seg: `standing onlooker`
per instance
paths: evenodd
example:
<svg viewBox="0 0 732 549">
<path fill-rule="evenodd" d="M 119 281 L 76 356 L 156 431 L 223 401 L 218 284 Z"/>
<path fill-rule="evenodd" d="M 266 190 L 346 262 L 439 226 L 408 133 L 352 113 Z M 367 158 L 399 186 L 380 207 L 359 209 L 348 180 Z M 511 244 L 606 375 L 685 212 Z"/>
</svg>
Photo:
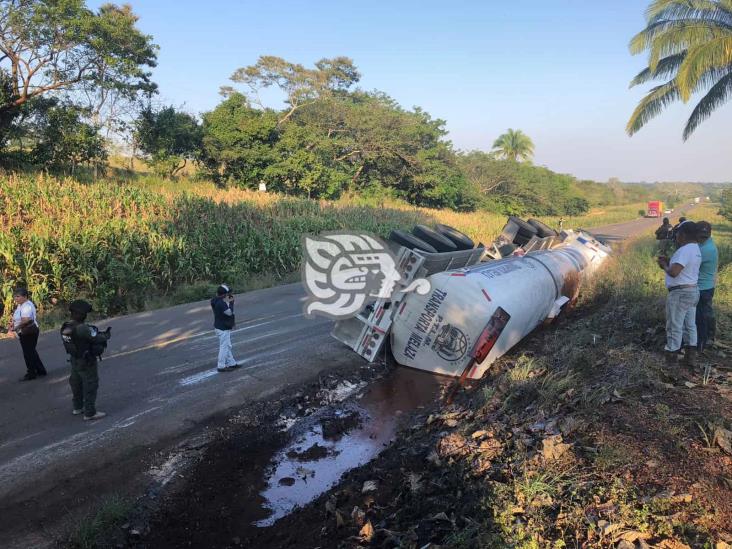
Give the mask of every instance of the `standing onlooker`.
<svg viewBox="0 0 732 549">
<path fill-rule="evenodd" d="M 697 340 L 697 349 L 701 353 L 709 341 L 714 339 L 716 326 L 712 303 L 715 289 L 718 265 L 718 250 L 711 236 L 712 229 L 711 224 L 705 221 L 697 222 L 699 246 L 701 253 L 701 263 L 698 282 L 700 296 L 696 310 Z"/>
<path fill-rule="evenodd" d="M 39 326 L 37 322 L 36 312 L 36 308 L 34 304 L 29 298 L 27 289 L 23 288 L 17 288 L 14 292 L 13 297 L 17 306 L 14 312 L 11 327 L 11 329 L 19 338 L 27 370 L 27 374 L 19 381 L 27 381 L 32 380 L 38 377 L 47 375 L 47 372 L 36 349 L 39 333 Z"/>
<path fill-rule="evenodd" d="M 71 319 L 63 324 L 61 330 L 61 337 L 71 365 L 71 370 L 69 381 L 72 391 L 73 415 L 79 415 L 84 414 L 83 420 L 96 420 L 106 417 L 107 413 L 96 410 L 96 401 L 99 383 L 98 370 L 98 358 L 106 345 L 111 336 L 111 326 L 104 331 L 99 331 L 96 327 L 86 323 L 87 314 L 92 311 L 92 305 L 83 300 L 76 300 L 69 305 Z"/>
<path fill-rule="evenodd" d="M 674 366 L 677 361 L 677 353 L 685 343 L 685 364 L 690 367 L 694 367 L 697 343 L 696 316 L 696 306 L 699 299 L 698 279 L 701 260 L 701 254 L 697 241 L 698 230 L 695 222 L 687 221 L 679 226 L 676 232 L 676 241 L 678 248 L 671 258 L 660 256 L 657 264 L 666 271 L 665 283 L 668 290 L 666 305 L 666 332 L 667 340 L 665 348 L 667 366 Z"/>
<path fill-rule="evenodd" d="M 673 238 L 673 228 L 668 218 L 666 216 L 663 220 L 662 225 L 655 231 L 656 239 L 659 243 L 659 251 L 662 256 L 666 256 L 670 252 Z"/>
<path fill-rule="evenodd" d="M 679 227 L 687 221 L 687 218 L 683 216 L 682 215 L 679 219 L 678 223 L 672 227 L 672 234 L 671 238 L 672 242 L 676 242 L 676 235 Z"/>
<path fill-rule="evenodd" d="M 217 370 L 221 372 L 233 370 L 239 366 L 232 353 L 231 332 L 235 325 L 234 304 L 235 299 L 229 287 L 225 285 L 220 285 L 217 290 L 217 295 L 211 301 L 211 305 L 214 315 L 214 328 L 219 340 L 219 348 Z"/>
</svg>

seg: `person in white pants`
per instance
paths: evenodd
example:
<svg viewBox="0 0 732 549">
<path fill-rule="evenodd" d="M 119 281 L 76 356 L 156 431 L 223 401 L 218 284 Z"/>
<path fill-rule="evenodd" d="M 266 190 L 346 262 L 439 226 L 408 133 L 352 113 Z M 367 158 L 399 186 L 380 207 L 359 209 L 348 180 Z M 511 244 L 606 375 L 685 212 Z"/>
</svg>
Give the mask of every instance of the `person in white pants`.
<svg viewBox="0 0 732 549">
<path fill-rule="evenodd" d="M 697 344 L 696 307 L 699 300 L 698 278 L 701 262 L 701 253 L 697 241 L 698 228 L 694 222 L 686 221 L 678 226 L 675 237 L 678 248 L 670 259 L 662 256 L 658 258 L 658 264 L 665 272 L 665 282 L 668 292 L 666 303 L 666 330 L 667 340 L 665 348 L 666 365 L 673 368 L 679 359 L 677 354 L 685 345 L 684 360 L 687 367 L 691 368 L 695 367 Z"/>
<path fill-rule="evenodd" d="M 217 288 L 217 295 L 211 301 L 211 305 L 214 315 L 214 328 L 219 340 L 219 349 L 217 367 L 218 372 L 230 371 L 240 366 L 232 354 L 231 332 L 235 325 L 234 303 L 235 299 L 229 287 L 223 284 Z"/>
</svg>

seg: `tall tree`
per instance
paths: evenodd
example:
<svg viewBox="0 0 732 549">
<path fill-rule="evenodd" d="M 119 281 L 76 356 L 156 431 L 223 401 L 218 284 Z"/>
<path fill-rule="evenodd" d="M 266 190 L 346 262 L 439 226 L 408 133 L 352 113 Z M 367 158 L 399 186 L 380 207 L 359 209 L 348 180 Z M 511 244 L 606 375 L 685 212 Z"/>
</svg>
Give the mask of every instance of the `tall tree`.
<svg viewBox="0 0 732 549">
<path fill-rule="evenodd" d="M 209 176 L 221 185 L 231 183 L 255 189 L 264 176 L 264 171 L 274 160 L 273 148 L 279 137 L 277 128 L 278 112 L 253 108 L 243 94 L 233 93 L 212 111 L 203 114 L 203 144 L 200 153 L 200 160 Z"/>
<path fill-rule="evenodd" d="M 61 172 L 65 171 L 73 175 L 77 166 L 86 163 L 96 164 L 106 160 L 106 152 L 103 139 L 99 134 L 97 127 L 83 121 L 81 115 L 83 111 L 76 106 L 59 104 L 50 106 L 44 110 L 42 115 L 36 123 L 38 127 L 36 137 L 37 141 L 33 153 L 35 162 L 52 171 Z"/>
<path fill-rule="evenodd" d="M 646 10 L 647 26 L 630 41 L 630 53 L 637 54 L 648 51 L 648 67 L 636 75 L 631 82 L 633 86 L 660 79 L 664 82 L 652 88 L 640 102 L 631 116 L 626 129 L 631 136 L 672 103 L 679 100 L 687 103 L 695 93 L 706 93 L 695 106 L 683 129 L 683 139 L 687 140 L 697 127 L 719 107 L 727 101 L 732 93 L 732 0 L 654 0 Z"/>
<path fill-rule="evenodd" d="M 136 121 L 134 136 L 141 151 L 146 155 L 148 164 L 159 174 L 165 177 L 172 177 L 185 167 L 188 161 L 195 159 L 201 147 L 202 141 L 202 129 L 195 117 L 185 112 L 178 111 L 171 106 L 156 110 L 149 108 L 144 109 Z"/>
<path fill-rule="evenodd" d="M 246 85 L 249 90 L 249 99 L 264 109 L 259 93 L 261 89 L 276 86 L 285 94 L 288 107 L 279 120 L 280 125 L 288 120 L 297 110 L 318 100 L 347 90 L 361 78 L 352 60 L 346 57 L 324 58 L 315 63 L 315 69 L 309 69 L 300 64 L 292 63 L 275 56 L 261 56 L 256 64 L 237 69 L 230 78 L 233 82 Z M 225 87 L 221 89 L 225 95 L 234 91 L 229 87 Z"/>
<path fill-rule="evenodd" d="M 84 92 L 98 96 L 92 103 L 97 112 L 107 103 L 110 93 L 133 93 L 140 89 L 154 90 L 148 69 L 156 64 L 157 49 L 150 36 L 142 33 L 136 26 L 137 18 L 128 6 L 104 5 L 96 12 L 87 8 L 83 0 L 8 0 L 0 3 L 0 67 L 5 68 L 10 76 L 11 93 L 0 105 L 0 113 L 19 107 L 35 97 L 54 92 Z"/>
<path fill-rule="evenodd" d="M 520 160 L 528 160 L 534 155 L 534 145 L 531 139 L 520 130 L 514 130 L 509 128 L 506 132 L 498 137 L 493 144 L 493 151 L 500 157 L 506 159 L 515 161 Z"/>
</svg>

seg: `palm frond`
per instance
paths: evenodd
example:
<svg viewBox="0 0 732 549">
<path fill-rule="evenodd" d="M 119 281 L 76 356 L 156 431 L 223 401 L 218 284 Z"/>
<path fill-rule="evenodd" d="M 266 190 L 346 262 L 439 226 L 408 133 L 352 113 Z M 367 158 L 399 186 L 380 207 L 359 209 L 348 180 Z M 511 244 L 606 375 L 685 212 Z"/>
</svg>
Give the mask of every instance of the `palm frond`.
<svg viewBox="0 0 732 549">
<path fill-rule="evenodd" d="M 696 20 L 689 20 L 685 21 L 663 21 L 648 26 L 630 41 L 630 52 L 636 54 L 649 50 L 649 67 L 654 71 L 661 58 L 676 54 L 695 46 L 703 44 L 710 40 L 720 37 L 730 35 L 732 31 L 732 26 L 721 25 L 715 22 Z"/>
<path fill-rule="evenodd" d="M 692 94 L 698 87 L 700 79 L 711 72 L 732 66 L 732 34 L 714 39 L 702 45 L 695 46 L 688 51 L 686 57 L 678 69 L 677 80 L 677 85 L 683 101 L 688 101 Z"/>
<path fill-rule="evenodd" d="M 728 0 L 719 1 L 711 0 L 658 0 L 651 3 L 646 12 L 646 17 L 649 24 L 666 19 L 695 19 L 699 18 L 708 19 L 718 19 L 726 22 L 732 25 L 732 3 Z"/>
<path fill-rule="evenodd" d="M 493 144 L 493 150 L 501 157 L 507 159 L 518 160 L 519 158 L 528 159 L 534 154 L 534 145 L 531 139 L 520 130 L 516 130 L 509 128 L 506 132 L 498 137 Z"/>
<path fill-rule="evenodd" d="M 631 82 L 630 87 L 652 80 L 659 78 L 666 78 L 675 74 L 686 56 L 686 51 L 679 53 L 660 59 L 656 66 L 655 71 L 648 67 L 637 74 Z"/>
<path fill-rule="evenodd" d="M 655 87 L 641 100 L 631 116 L 626 126 L 626 130 L 629 135 L 633 135 L 643 127 L 648 122 L 663 111 L 663 109 L 673 102 L 679 99 L 680 95 L 674 79 L 664 84 Z"/>
<path fill-rule="evenodd" d="M 708 93 L 698 102 L 691 114 L 687 122 L 683 132 L 683 138 L 685 142 L 700 124 L 705 120 L 710 117 L 713 111 L 727 101 L 732 95 L 732 70 L 709 89 Z"/>
</svg>

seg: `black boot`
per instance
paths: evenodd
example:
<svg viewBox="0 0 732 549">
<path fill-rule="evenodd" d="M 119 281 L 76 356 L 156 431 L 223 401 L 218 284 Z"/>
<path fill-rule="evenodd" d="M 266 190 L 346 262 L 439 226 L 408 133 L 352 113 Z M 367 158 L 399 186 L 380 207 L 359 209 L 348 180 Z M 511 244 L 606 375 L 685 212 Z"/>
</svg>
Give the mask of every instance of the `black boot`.
<svg viewBox="0 0 732 549">
<path fill-rule="evenodd" d="M 693 371 L 696 365 L 697 352 L 697 348 L 693 346 L 687 346 L 685 349 L 684 361 L 684 365 L 691 371 Z"/>
</svg>

